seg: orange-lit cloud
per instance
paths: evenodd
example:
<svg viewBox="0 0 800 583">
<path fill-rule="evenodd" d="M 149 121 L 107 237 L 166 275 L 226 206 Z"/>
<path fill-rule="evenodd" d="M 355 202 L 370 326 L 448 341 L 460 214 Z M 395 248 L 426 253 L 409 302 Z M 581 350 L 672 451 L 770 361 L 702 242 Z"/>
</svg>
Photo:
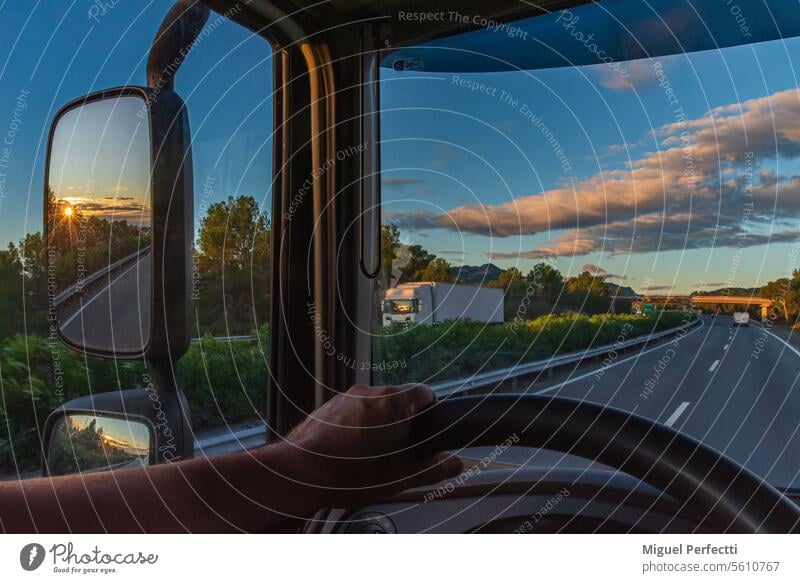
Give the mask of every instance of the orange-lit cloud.
<svg viewBox="0 0 800 583">
<path fill-rule="evenodd" d="M 634 160 L 628 168 L 605 171 L 578 182 L 499 204 L 473 204 L 460 206 L 442 214 L 420 210 L 404 214 L 394 213 L 389 219 L 402 227 L 418 229 L 437 228 L 497 237 L 548 234 L 548 241 L 540 247 L 520 253 L 492 253 L 491 258 L 539 258 L 553 255 L 582 255 L 603 250 L 608 253 L 638 253 L 675 249 L 735 246 L 743 247 L 796 239 L 800 234 L 795 220 L 800 214 L 800 176 L 778 176 L 764 165 L 774 165 L 776 158 L 800 158 L 800 91 L 793 89 L 715 109 L 703 117 L 661 127 L 654 132 L 659 148 Z"/>
</svg>

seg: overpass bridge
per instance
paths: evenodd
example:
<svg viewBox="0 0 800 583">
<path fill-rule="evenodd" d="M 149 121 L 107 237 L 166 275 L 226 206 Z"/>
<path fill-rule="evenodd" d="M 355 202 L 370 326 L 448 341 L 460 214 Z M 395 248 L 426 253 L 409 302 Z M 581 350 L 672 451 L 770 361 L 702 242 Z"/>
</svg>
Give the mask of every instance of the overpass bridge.
<svg viewBox="0 0 800 583">
<path fill-rule="evenodd" d="M 770 299 L 752 296 L 708 295 L 710 296 L 691 296 L 691 303 L 694 305 L 717 305 L 721 304 L 728 305 L 739 305 L 747 307 L 754 306 L 760 307 L 761 311 L 761 318 L 763 322 L 768 316 L 768 310 L 774 301 Z"/>
<path fill-rule="evenodd" d="M 772 299 L 753 296 L 713 295 L 657 295 L 644 294 L 636 296 L 615 296 L 612 301 L 627 301 L 658 304 L 675 303 L 689 305 L 737 305 L 747 308 L 756 306 L 760 308 L 761 319 L 765 320 L 768 316 L 769 307 L 774 303 Z"/>
</svg>

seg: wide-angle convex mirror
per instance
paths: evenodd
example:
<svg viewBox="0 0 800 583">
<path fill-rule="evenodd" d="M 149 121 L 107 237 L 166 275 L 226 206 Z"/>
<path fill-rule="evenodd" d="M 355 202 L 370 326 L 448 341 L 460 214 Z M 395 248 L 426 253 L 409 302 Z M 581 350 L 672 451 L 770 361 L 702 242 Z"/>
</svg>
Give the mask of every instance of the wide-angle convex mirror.
<svg viewBox="0 0 800 583">
<path fill-rule="evenodd" d="M 70 346 L 91 354 L 120 357 L 146 356 L 158 361 L 183 352 L 188 344 L 190 259 L 191 217 L 191 164 L 185 108 L 176 94 L 170 92 L 159 95 L 157 100 L 149 99 L 146 89 L 123 87 L 86 96 L 63 107 L 54 120 L 49 145 L 45 191 L 45 224 L 50 314 L 62 339 Z"/>
<path fill-rule="evenodd" d="M 150 130 L 147 117 L 139 115 L 145 102 L 135 95 L 119 95 L 106 99 L 99 99 L 80 104 L 62 113 L 55 125 L 51 141 L 47 191 L 48 246 L 49 272 L 54 287 L 53 306 L 55 319 L 62 336 L 67 343 L 95 352 L 142 353 L 147 345 L 150 332 L 152 209 L 150 198 Z"/>
</svg>

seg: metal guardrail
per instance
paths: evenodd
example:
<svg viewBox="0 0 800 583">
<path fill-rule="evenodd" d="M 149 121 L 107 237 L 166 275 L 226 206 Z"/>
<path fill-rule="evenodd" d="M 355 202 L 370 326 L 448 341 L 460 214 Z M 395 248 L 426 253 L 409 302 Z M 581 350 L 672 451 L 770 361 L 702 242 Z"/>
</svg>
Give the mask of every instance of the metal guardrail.
<svg viewBox="0 0 800 583">
<path fill-rule="evenodd" d="M 256 335 L 239 335 L 237 336 L 214 336 L 211 338 L 215 341 L 227 343 L 241 342 L 256 341 L 259 337 Z M 197 344 L 201 343 L 204 339 L 204 337 L 195 337 L 191 339 L 191 344 Z"/>
<path fill-rule="evenodd" d="M 654 334 L 637 337 L 629 340 L 582 351 L 578 351 L 520 364 L 511 367 L 475 374 L 468 377 L 432 384 L 431 387 L 438 396 L 442 397 L 511 380 L 520 377 L 565 365 L 578 363 L 583 360 L 607 354 L 612 351 L 621 350 L 670 336 L 696 325 L 700 320 L 696 319 L 690 323 Z"/>
<path fill-rule="evenodd" d="M 564 365 L 577 363 L 585 359 L 606 354 L 615 350 L 621 350 L 671 336 L 700 323 L 700 318 L 684 325 L 654 334 L 634 338 L 627 341 L 525 363 L 512 367 L 475 374 L 469 377 L 433 384 L 432 389 L 440 396 L 448 396 L 469 390 L 482 387 Z M 195 442 L 195 456 L 200 457 L 237 452 L 266 444 L 267 430 L 266 424 L 260 421 L 251 421 L 219 428 L 197 435 Z M 242 336 L 227 337 L 230 342 L 257 338 Z"/>
<path fill-rule="evenodd" d="M 474 374 L 469 377 L 446 381 L 432 385 L 433 390 L 440 396 L 449 396 L 457 393 L 498 383 L 564 365 L 577 363 L 585 359 L 603 355 L 615 350 L 622 350 L 672 336 L 699 324 L 700 320 L 696 319 L 692 322 L 654 334 L 637 337 L 626 341 L 551 357 L 546 359 L 525 363 L 512 367 Z M 195 455 L 215 455 L 239 451 L 266 444 L 266 425 L 259 422 L 252 422 L 222 429 L 217 433 L 198 436 L 195 445 Z M 229 337 L 234 339 L 251 337 Z"/>
<path fill-rule="evenodd" d="M 58 306 L 77 292 L 98 280 L 102 277 L 125 264 L 139 259 L 140 256 L 150 252 L 150 246 L 146 246 L 127 256 L 122 258 L 111 264 L 89 275 L 79 282 L 72 285 L 55 295 L 53 299 L 53 305 Z"/>
<path fill-rule="evenodd" d="M 264 445 L 267 437 L 267 427 L 265 423 L 258 421 L 254 421 L 235 425 L 227 426 L 197 436 L 194 445 L 194 457 L 199 457 L 231 453 Z"/>
</svg>

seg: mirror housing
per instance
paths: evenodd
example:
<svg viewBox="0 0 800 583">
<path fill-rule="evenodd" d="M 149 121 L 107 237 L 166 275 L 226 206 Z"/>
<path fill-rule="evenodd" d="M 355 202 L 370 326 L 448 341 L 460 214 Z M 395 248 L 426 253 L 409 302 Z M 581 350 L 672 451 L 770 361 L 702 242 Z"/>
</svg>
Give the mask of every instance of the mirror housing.
<svg viewBox="0 0 800 583">
<path fill-rule="evenodd" d="M 75 399 L 61 406 L 48 416 L 42 436 L 42 470 L 44 477 L 79 472 L 89 472 L 157 464 L 193 457 L 194 441 L 186 398 L 181 391 L 159 393 L 151 386 L 145 389 L 131 389 L 91 395 Z M 97 444 L 88 452 L 86 442 Z"/>
<path fill-rule="evenodd" d="M 45 174 L 45 217 L 44 234 L 47 245 L 48 274 L 56 272 L 56 250 L 50 245 L 54 240 L 51 236 L 62 217 L 57 215 L 61 207 L 51 202 L 63 193 L 50 193 L 53 140 L 60 122 L 70 112 L 104 101 L 131 97 L 141 101 L 141 110 L 135 113 L 149 128 L 149 176 L 147 180 L 151 213 L 149 220 L 149 252 L 124 258 L 135 266 L 142 257 L 149 256 L 149 282 L 143 282 L 149 292 L 149 311 L 139 309 L 140 329 L 148 332 L 140 335 L 139 346 L 116 346 L 113 340 L 105 345 L 87 342 L 87 334 L 65 334 L 57 308 L 65 299 L 57 293 L 80 291 L 80 287 L 64 290 L 50 289 L 49 306 L 51 321 L 62 341 L 73 348 L 91 355 L 119 358 L 144 358 L 161 368 L 174 362 L 187 350 L 190 343 L 193 187 L 189 124 L 185 105 L 177 94 L 169 90 L 156 91 L 138 87 L 126 86 L 94 93 L 70 102 L 57 113 L 51 125 Z M 112 271 L 121 267 L 109 259 L 109 263 L 98 275 L 110 281 L 104 289 L 111 297 Z M 99 151 L 99 142 L 89 144 L 69 144 L 70 149 Z M 121 143 L 119 157 L 124 164 L 128 144 Z M 92 326 L 113 328 L 113 321 L 99 323 L 95 320 Z M 83 299 L 78 298 L 79 309 L 84 310 Z M 137 293 L 131 302 L 144 295 Z"/>
</svg>

